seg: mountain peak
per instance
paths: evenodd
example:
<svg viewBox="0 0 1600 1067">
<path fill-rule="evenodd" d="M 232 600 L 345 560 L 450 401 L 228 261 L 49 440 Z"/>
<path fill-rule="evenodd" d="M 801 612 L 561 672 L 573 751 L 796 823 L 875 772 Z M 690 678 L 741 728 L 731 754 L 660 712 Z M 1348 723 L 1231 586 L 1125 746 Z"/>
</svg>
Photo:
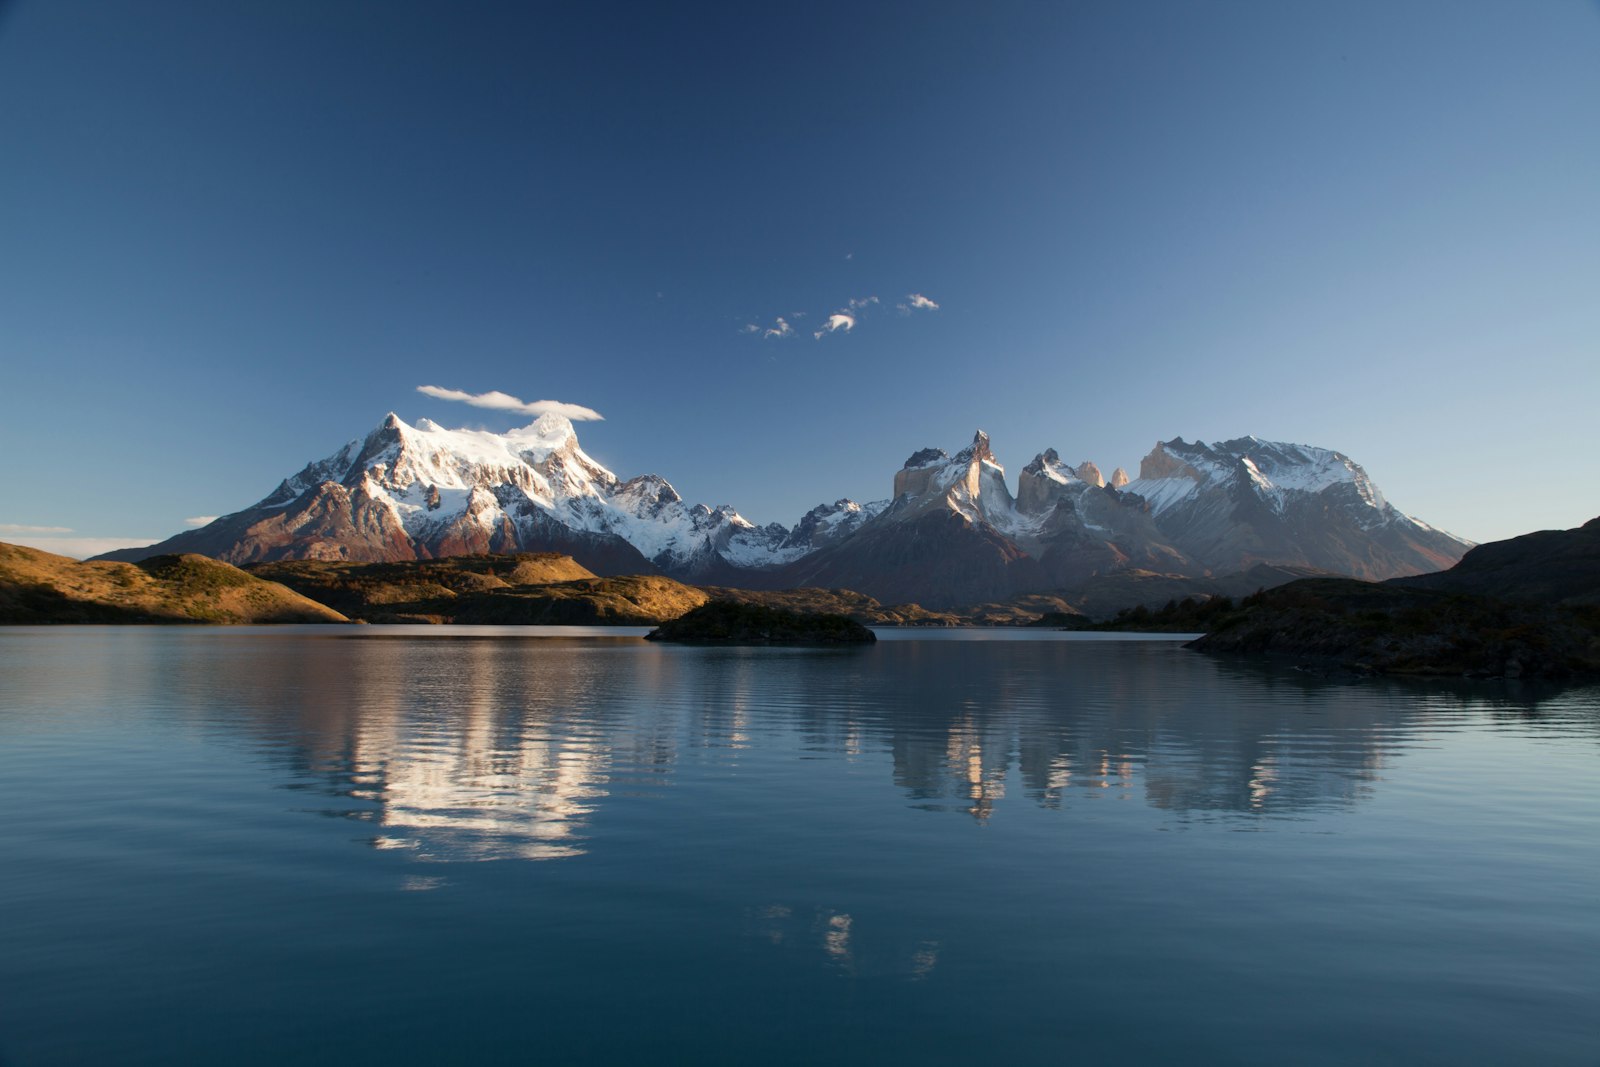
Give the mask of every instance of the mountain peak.
<svg viewBox="0 0 1600 1067">
<path fill-rule="evenodd" d="M 919 450 L 912 454 L 903 465 L 902 470 L 911 470 L 929 466 L 949 460 L 949 454 L 942 449 L 930 447 Z"/>
<path fill-rule="evenodd" d="M 570 419 L 557 413 L 548 412 L 539 416 L 534 422 L 524 429 L 523 434 L 529 433 L 550 438 L 576 438 L 575 428 Z"/>
<path fill-rule="evenodd" d="M 981 461 L 996 462 L 991 448 L 989 435 L 979 428 L 975 433 L 971 445 L 962 451 L 954 458 L 959 462 L 966 462 Z"/>
</svg>

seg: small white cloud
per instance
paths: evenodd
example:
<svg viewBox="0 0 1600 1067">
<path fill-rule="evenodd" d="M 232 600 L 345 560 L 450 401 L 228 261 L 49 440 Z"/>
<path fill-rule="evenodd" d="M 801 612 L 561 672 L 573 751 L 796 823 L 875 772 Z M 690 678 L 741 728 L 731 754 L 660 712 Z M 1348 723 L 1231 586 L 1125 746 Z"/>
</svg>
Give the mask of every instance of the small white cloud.
<svg viewBox="0 0 1600 1067">
<path fill-rule="evenodd" d="M 842 330 L 847 332 L 852 331 L 856 323 L 855 316 L 847 312 L 840 311 L 830 315 L 824 326 L 813 334 L 814 338 L 819 339 L 827 334 Z"/>
<path fill-rule="evenodd" d="M 160 539 L 152 537 L 80 537 L 27 536 L 9 538 L 11 543 L 52 553 L 81 559 L 124 548 L 142 548 L 155 543 Z"/>
<path fill-rule="evenodd" d="M 761 327 L 752 323 L 748 323 L 741 327 L 740 332 L 746 334 L 757 334 L 762 332 Z"/>
<path fill-rule="evenodd" d="M 42 535 L 71 533 L 72 529 L 67 527 L 5 523 L 0 523 L 0 534 L 25 534 Z"/>
<path fill-rule="evenodd" d="M 844 259 L 847 261 L 853 260 L 854 254 L 853 252 L 850 252 L 845 255 Z"/>
<path fill-rule="evenodd" d="M 212 515 L 207 516 L 196 516 L 185 518 L 184 521 L 188 526 L 199 527 L 208 525 L 216 520 L 218 516 Z"/>
<path fill-rule="evenodd" d="M 775 338 L 780 339 L 792 336 L 794 331 L 791 325 L 782 317 L 777 317 L 773 327 L 766 329 L 762 335 L 764 339 Z"/>
<path fill-rule="evenodd" d="M 525 402 L 514 396 L 498 391 L 476 394 L 430 385 L 417 386 L 417 392 L 439 399 L 462 402 L 476 407 L 514 412 L 531 415 L 556 414 L 575 421 L 601 421 L 604 417 L 593 409 L 579 405 L 549 400 Z"/>
<path fill-rule="evenodd" d="M 939 310 L 941 305 L 920 293 L 914 293 L 907 296 L 908 305 L 899 305 L 914 310 Z"/>
<path fill-rule="evenodd" d="M 880 302 L 878 296 L 870 296 L 865 298 L 856 298 L 850 299 L 847 303 L 847 307 L 851 310 L 858 310 Z"/>
</svg>

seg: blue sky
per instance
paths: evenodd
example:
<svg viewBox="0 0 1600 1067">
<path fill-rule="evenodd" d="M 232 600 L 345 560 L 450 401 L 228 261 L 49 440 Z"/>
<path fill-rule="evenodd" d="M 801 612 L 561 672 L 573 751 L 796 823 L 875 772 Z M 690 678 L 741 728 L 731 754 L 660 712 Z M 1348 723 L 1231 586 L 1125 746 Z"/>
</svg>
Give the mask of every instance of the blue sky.
<svg viewBox="0 0 1600 1067">
<path fill-rule="evenodd" d="M 103 2 L 19 0 L 0 10 L 0 447 L 6 457 L 0 540 L 157 538 L 264 496 L 279 479 L 375 426 L 388 410 L 451 424 L 509 428 L 518 418 L 418 394 L 420 384 L 587 405 L 606 418 L 579 426 L 584 448 L 622 476 L 660 472 L 688 498 L 786 524 L 822 500 L 883 498 L 906 455 L 929 444 L 956 450 L 981 426 L 1013 472 L 1044 448 L 1132 471 L 1156 439 L 1258 436 L 1336 447 L 1357 459 L 1402 510 L 1480 541 L 1600 515 L 1593 419 L 1600 393 L 1600 7 L 1580 2 L 693 5 Z M 830 316 L 871 297 L 850 328 L 814 336 Z M 939 305 L 902 314 L 914 293 Z"/>
</svg>

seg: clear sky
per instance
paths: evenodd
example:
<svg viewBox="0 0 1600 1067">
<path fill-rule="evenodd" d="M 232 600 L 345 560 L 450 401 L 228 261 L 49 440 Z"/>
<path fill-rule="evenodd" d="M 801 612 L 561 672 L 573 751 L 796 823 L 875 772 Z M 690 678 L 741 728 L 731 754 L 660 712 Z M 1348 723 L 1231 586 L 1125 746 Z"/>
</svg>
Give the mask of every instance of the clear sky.
<svg viewBox="0 0 1600 1067">
<path fill-rule="evenodd" d="M 385 414 L 501 429 L 526 419 L 421 395 L 418 385 L 584 404 L 605 419 L 578 425 L 584 448 L 622 476 L 660 472 L 688 499 L 787 523 L 825 499 L 882 499 L 905 456 L 928 444 L 957 450 L 982 426 L 1013 473 L 1043 448 L 1132 472 L 1156 439 L 1260 436 L 1338 448 L 1360 461 L 1400 509 L 1477 541 L 1582 523 L 1600 510 L 1600 7 L 1576 1 L 671 5 L 17 0 L 0 13 L 0 540 L 153 539 L 255 501 L 296 469 L 375 427 Z"/>
</svg>

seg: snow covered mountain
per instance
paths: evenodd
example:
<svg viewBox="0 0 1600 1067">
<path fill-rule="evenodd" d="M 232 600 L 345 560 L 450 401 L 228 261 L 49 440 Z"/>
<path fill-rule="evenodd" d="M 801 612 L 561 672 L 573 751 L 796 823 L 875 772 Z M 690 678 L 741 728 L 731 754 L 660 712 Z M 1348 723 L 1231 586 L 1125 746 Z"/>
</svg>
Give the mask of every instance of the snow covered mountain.
<svg viewBox="0 0 1600 1067">
<path fill-rule="evenodd" d="M 1141 463 L 1140 477 L 1123 490 L 1147 500 L 1158 529 L 1192 559 L 1216 571 L 1244 569 L 1259 562 L 1308 566 L 1370 580 L 1445 569 L 1455 564 L 1472 544 L 1410 517 L 1390 505 L 1362 468 L 1343 453 L 1326 449 L 1246 437 L 1210 445 L 1178 439 L 1158 444 Z"/>
<path fill-rule="evenodd" d="M 1213 446 L 1175 441 L 1156 445 L 1134 482 L 1118 467 L 1109 483 L 1092 461 L 1068 466 L 1053 449 L 1040 453 L 1020 473 L 1014 498 L 987 435 L 979 430 L 971 446 L 952 457 L 940 449 L 921 449 L 895 474 L 891 504 L 851 534 L 780 569 L 786 584 L 848 587 L 889 602 L 914 601 L 934 608 L 966 605 L 1025 592 L 1071 589 L 1096 576 L 1136 570 L 1183 577 L 1227 575 L 1264 563 L 1308 568 L 1374 579 L 1439 570 L 1452 565 L 1471 544 L 1409 517 L 1389 505 L 1361 468 L 1338 451 L 1245 438 Z"/>
<path fill-rule="evenodd" d="M 1108 482 L 1094 463 L 1065 464 L 1054 450 L 1045 450 L 1020 471 L 1015 496 L 985 433 L 953 456 L 938 448 L 921 449 L 894 475 L 892 499 L 866 505 L 845 499 L 816 507 L 791 527 L 752 524 L 731 507 L 686 504 L 666 479 L 654 474 L 622 480 L 582 451 L 571 422 L 553 414 L 506 433 L 444 428 L 425 418 L 412 427 L 391 413 L 375 430 L 287 479 L 256 504 L 150 547 L 101 557 L 134 560 L 159 553 L 194 551 L 237 564 L 288 559 L 399 561 L 480 552 L 561 551 L 601 574 L 657 572 L 688 580 L 760 588 L 812 585 L 855 589 L 891 603 L 915 601 L 934 607 L 979 603 L 1025 592 L 1067 589 L 1095 576 L 1135 569 L 1182 576 L 1225 574 L 1263 562 L 1311 567 L 1372 579 L 1448 568 L 1470 545 L 1401 513 L 1388 504 L 1360 467 L 1337 451 L 1244 438 L 1212 446 L 1176 440 L 1156 445 L 1131 483 L 1119 467 Z"/>
<path fill-rule="evenodd" d="M 769 568 L 796 558 L 857 524 L 874 511 L 847 500 L 817 509 L 793 531 L 780 526 L 756 527 L 731 508 L 686 504 L 666 479 L 650 474 L 623 481 L 582 451 L 570 420 L 548 413 L 529 426 L 504 433 L 445 428 L 425 418 L 412 427 L 391 413 L 375 430 L 323 460 L 313 462 L 254 505 L 149 548 L 116 553 L 107 558 L 141 557 L 164 552 L 195 551 L 238 564 L 289 559 L 395 561 L 482 552 L 563 551 L 600 573 L 661 571 L 683 577 L 724 574 L 730 569 Z"/>
</svg>

